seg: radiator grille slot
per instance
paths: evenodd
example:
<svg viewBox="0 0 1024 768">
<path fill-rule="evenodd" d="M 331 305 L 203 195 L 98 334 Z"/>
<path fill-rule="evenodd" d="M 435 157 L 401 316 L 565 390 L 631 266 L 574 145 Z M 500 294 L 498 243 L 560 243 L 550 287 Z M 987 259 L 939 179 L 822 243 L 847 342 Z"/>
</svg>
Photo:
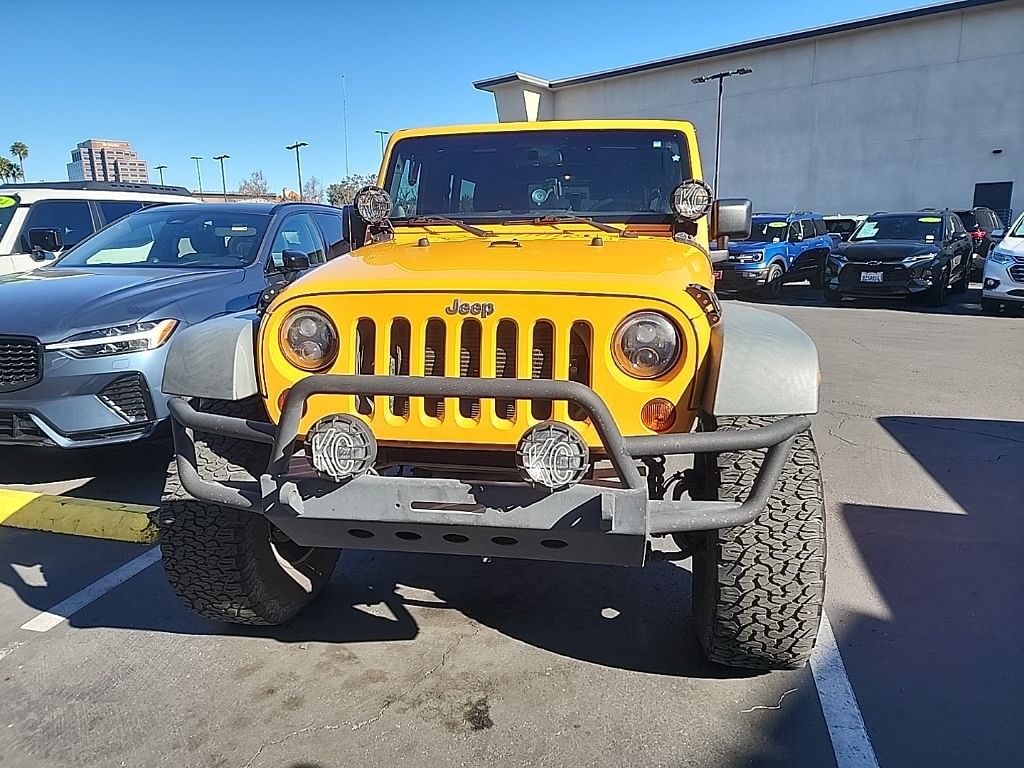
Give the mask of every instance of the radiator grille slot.
<svg viewBox="0 0 1024 768">
<path fill-rule="evenodd" d="M 424 364 L 424 375 L 444 377 L 445 373 L 445 363 L 446 327 L 444 322 L 437 318 L 432 318 L 427 323 L 425 333 Z M 444 414 L 444 398 L 426 397 L 424 401 L 424 409 L 427 416 L 438 418 L 442 418 Z"/>
<path fill-rule="evenodd" d="M 517 378 L 517 348 L 518 336 L 515 321 L 504 319 L 498 322 L 496 334 L 496 363 L 495 374 L 497 378 Z M 515 415 L 515 401 L 506 399 L 495 399 L 495 410 L 497 417 L 509 420 L 513 419 Z"/>
<path fill-rule="evenodd" d="M 359 374 L 370 375 L 374 374 L 375 358 L 376 326 L 373 320 L 366 318 L 359 320 L 356 327 L 355 368 Z M 358 413 L 365 415 L 373 415 L 373 397 L 360 395 L 356 397 L 356 409 Z"/>
<path fill-rule="evenodd" d="M 398 318 L 392 321 L 390 339 L 390 375 L 409 376 L 411 328 L 410 322 L 404 318 Z M 392 414 L 406 418 L 409 414 L 409 396 L 397 396 L 390 398 L 389 406 Z"/>
<path fill-rule="evenodd" d="M 554 361 L 554 326 L 548 321 L 539 321 L 534 325 L 532 343 L 531 378 L 548 380 L 553 378 Z M 534 418 L 540 420 L 550 419 L 552 414 L 552 402 L 548 400 L 533 400 L 531 404 L 531 413 Z"/>
<path fill-rule="evenodd" d="M 474 319 L 468 319 L 462 325 L 460 339 L 460 378 L 480 378 L 482 329 L 480 323 Z M 459 409 L 462 416 L 475 419 L 479 418 L 480 412 L 480 402 L 478 398 L 459 398 Z"/>
<path fill-rule="evenodd" d="M 569 369 L 568 376 L 569 380 L 589 385 L 591 380 L 592 370 L 591 350 L 592 346 L 592 330 L 588 323 L 577 321 L 571 327 L 569 346 Z M 586 411 L 574 403 L 569 403 L 569 415 L 571 419 L 581 421 L 586 419 Z"/>
</svg>

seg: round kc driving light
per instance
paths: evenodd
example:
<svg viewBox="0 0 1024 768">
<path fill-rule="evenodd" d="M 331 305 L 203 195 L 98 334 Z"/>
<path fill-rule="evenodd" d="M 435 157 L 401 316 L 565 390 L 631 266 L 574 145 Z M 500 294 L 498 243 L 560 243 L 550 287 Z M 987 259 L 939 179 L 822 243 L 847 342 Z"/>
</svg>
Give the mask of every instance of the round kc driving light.
<svg viewBox="0 0 1024 768">
<path fill-rule="evenodd" d="M 333 415 L 317 421 L 309 431 L 306 438 L 306 451 L 315 469 L 321 476 L 336 482 L 344 481 L 365 473 L 373 467 L 377 454 L 377 445 L 375 437 L 367 425 L 356 417 L 345 415 Z"/>
<path fill-rule="evenodd" d="M 636 378 L 649 379 L 658 377 L 670 370 L 679 358 L 681 342 L 677 329 L 667 317 L 655 312 L 640 312 L 627 317 L 616 329 L 612 344 L 612 352 L 615 362 L 623 372 Z"/>
<path fill-rule="evenodd" d="M 382 223 L 392 214 L 392 201 L 390 195 L 380 187 L 374 186 L 367 186 L 357 192 L 354 199 L 354 204 L 358 214 L 367 223 L 376 225 Z"/>
<path fill-rule="evenodd" d="M 675 215 L 683 219 L 694 221 L 704 216 L 710 212 L 712 205 L 713 194 L 710 186 L 701 180 L 690 179 L 683 182 L 673 190 L 671 201 L 672 210 Z"/>
<path fill-rule="evenodd" d="M 302 308 L 294 311 L 287 316 L 281 326 L 280 335 L 280 347 L 285 358 L 292 365 L 304 371 L 315 372 L 325 370 L 333 364 L 338 354 L 338 334 L 331 320 L 319 310 L 308 308 Z"/>
<path fill-rule="evenodd" d="M 570 426 L 559 422 L 545 421 L 528 429 L 520 440 L 516 450 L 516 464 L 525 481 L 532 485 L 545 487 L 551 490 L 559 490 L 576 484 L 584 478 L 590 466 L 589 450 L 582 436 Z"/>
</svg>

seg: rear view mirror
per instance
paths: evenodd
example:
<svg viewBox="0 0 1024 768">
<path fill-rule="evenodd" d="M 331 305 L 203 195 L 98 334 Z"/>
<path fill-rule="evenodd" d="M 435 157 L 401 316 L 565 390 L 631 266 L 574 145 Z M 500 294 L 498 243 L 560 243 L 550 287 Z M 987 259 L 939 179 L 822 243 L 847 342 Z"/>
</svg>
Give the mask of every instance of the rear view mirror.
<svg viewBox="0 0 1024 768">
<path fill-rule="evenodd" d="M 296 272 L 305 270 L 310 268 L 310 262 L 309 257 L 305 252 L 297 250 L 287 249 L 282 252 L 282 259 L 283 271 L 288 272 Z"/>
<path fill-rule="evenodd" d="M 52 228 L 34 228 L 29 230 L 28 236 L 32 257 L 37 260 L 43 260 L 49 258 L 53 258 L 55 253 L 61 250 L 63 246 L 62 234 L 59 230 Z"/>
<path fill-rule="evenodd" d="M 752 205 L 749 199 L 720 199 L 713 203 L 711 213 L 711 239 L 716 240 L 724 237 L 738 239 L 744 239 L 750 236 L 752 221 Z"/>
</svg>

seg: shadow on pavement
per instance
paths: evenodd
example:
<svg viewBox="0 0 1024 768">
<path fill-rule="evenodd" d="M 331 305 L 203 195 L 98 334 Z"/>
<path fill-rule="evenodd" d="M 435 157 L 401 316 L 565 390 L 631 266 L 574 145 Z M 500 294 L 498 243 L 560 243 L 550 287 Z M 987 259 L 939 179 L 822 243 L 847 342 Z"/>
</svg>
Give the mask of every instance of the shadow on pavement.
<svg viewBox="0 0 1024 768">
<path fill-rule="evenodd" d="M 748 296 L 741 295 L 723 298 L 762 304 L 768 307 L 780 305 L 802 307 L 817 307 L 833 309 L 844 309 L 895 310 L 924 314 L 975 316 L 981 316 L 981 292 L 980 285 L 975 285 L 962 295 L 948 295 L 947 302 L 943 307 L 930 307 L 914 298 L 868 299 L 861 298 L 844 300 L 838 307 L 832 307 L 824 302 L 820 289 L 816 289 L 805 283 L 784 285 L 780 297 L 774 300 L 765 300 L 754 295 Z"/>
</svg>

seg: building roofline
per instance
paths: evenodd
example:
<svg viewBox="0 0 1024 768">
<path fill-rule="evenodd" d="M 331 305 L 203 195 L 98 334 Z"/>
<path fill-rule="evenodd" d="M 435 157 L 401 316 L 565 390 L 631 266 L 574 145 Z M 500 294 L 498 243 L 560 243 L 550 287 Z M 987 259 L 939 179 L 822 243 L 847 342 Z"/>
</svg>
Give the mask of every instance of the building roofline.
<svg viewBox="0 0 1024 768">
<path fill-rule="evenodd" d="M 473 82 L 474 87 L 481 90 L 490 90 L 494 87 L 518 81 L 541 87 L 552 89 L 575 86 L 652 70 L 700 61 L 824 36 L 863 29 L 925 17 L 1003 3 L 1016 0 L 954 0 L 900 11 L 751 40 L 719 47 L 586 74 L 553 80 L 547 80 L 517 72 Z"/>
</svg>

